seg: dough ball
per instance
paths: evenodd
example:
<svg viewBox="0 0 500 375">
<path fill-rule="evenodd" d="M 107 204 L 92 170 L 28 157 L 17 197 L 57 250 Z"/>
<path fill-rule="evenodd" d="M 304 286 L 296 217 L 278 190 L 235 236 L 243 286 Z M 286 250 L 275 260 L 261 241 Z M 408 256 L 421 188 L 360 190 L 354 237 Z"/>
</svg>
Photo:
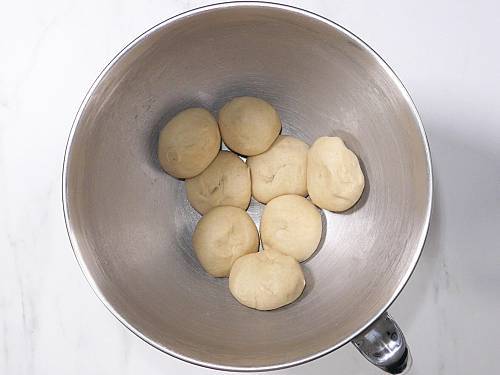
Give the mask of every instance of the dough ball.
<svg viewBox="0 0 500 375">
<path fill-rule="evenodd" d="M 225 277 L 229 275 L 232 266 L 236 259 L 244 255 L 258 251 L 259 239 L 257 229 L 253 221 L 245 211 L 239 208 L 228 206 L 221 206 L 214 208 L 201 218 L 195 229 L 192 240 L 194 249 L 197 257 L 203 268 L 211 275 L 217 277 Z"/>
<path fill-rule="evenodd" d="M 309 258 L 317 248 L 321 238 L 322 232 L 322 223 L 321 216 L 318 209 L 309 201 L 302 196 L 294 195 L 284 195 L 273 199 L 265 207 L 261 218 L 260 229 L 263 246 L 265 251 L 270 250 L 275 250 L 292 257 L 300 262 Z"/>
<path fill-rule="evenodd" d="M 280 135 L 268 150 L 261 154 L 247 158 L 247 163 L 250 168 L 252 183 L 252 193 L 255 199 L 260 202 L 265 204 L 275 197 L 286 194 L 295 194 L 305 196 L 307 195 L 307 187 L 306 176 L 308 145 L 302 141 L 293 137 L 289 136 Z"/>
<path fill-rule="evenodd" d="M 236 261 L 231 270 L 229 278 L 229 287 L 232 294 L 240 303 L 246 306 L 260 310 L 272 310 L 288 304 L 296 300 L 301 294 L 305 286 L 305 280 L 301 267 L 297 261 L 291 257 L 272 250 L 265 250 L 260 252 L 243 256 Z"/>
<path fill-rule="evenodd" d="M 206 109 L 200 108 L 190 108 L 179 113 L 168 122 L 160 132 L 158 148 L 158 158 L 163 169 L 169 174 L 178 178 L 188 178 L 193 177 L 199 174 L 212 162 L 219 152 L 221 141 L 219 130 L 216 120 Z"/>
<path fill-rule="evenodd" d="M 337 212 L 345 211 L 350 208 L 359 200 L 364 188 L 364 176 L 359 164 L 358 159 L 354 153 L 346 147 L 342 139 L 335 137 L 321 137 L 316 140 L 309 150 L 308 156 L 307 173 L 307 184 L 308 192 L 313 203 L 322 208 Z"/>
<path fill-rule="evenodd" d="M 267 150 L 278 136 L 281 130 L 281 122 L 277 111 L 267 102 L 261 99 L 253 97 L 238 97 L 225 104 L 219 114 L 219 125 L 223 141 L 231 150 L 242 155 L 250 156 L 259 154 Z"/>
<path fill-rule="evenodd" d="M 251 196 L 251 184 L 250 171 L 247 165 L 236 155 L 227 151 L 220 151 L 218 155 L 210 165 L 199 175 L 186 181 L 187 198 L 193 208 L 203 215 L 212 208 L 218 206 L 233 206 L 246 210 L 249 204 Z"/>
</svg>

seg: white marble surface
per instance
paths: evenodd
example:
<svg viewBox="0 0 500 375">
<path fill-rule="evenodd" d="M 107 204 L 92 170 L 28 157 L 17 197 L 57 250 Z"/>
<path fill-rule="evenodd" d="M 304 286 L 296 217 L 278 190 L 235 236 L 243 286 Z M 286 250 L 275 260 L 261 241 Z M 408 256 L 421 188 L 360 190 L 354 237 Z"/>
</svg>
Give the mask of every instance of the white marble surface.
<svg viewBox="0 0 500 375">
<path fill-rule="evenodd" d="M 0 32 L 0 374 L 211 374 L 216 372 L 187 364 L 154 350 L 125 329 L 99 302 L 84 279 L 73 256 L 65 230 L 61 204 L 61 169 L 65 143 L 75 113 L 87 89 L 103 67 L 124 45 L 147 28 L 181 11 L 208 3 L 204 1 L 96 1 L 31 0 L 2 2 Z M 410 91 L 420 111 L 429 136 L 435 170 L 436 200 L 431 232 L 421 261 L 407 287 L 391 309 L 407 336 L 414 356 L 413 374 L 500 374 L 500 323 L 500 94 L 500 4 L 496 1 L 351 1 L 304 0 L 288 2 L 324 15 L 351 29 L 376 49 L 398 73 Z M 336 352 L 309 364 L 278 372 L 282 374 L 374 374 L 379 372 L 364 361 L 350 344 Z"/>
</svg>

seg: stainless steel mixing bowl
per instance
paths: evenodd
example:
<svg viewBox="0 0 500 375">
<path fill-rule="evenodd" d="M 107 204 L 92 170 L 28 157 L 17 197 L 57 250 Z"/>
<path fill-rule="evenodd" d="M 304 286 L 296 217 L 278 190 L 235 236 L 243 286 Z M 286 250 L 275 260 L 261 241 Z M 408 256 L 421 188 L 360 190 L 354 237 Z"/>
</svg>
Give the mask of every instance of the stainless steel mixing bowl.
<svg viewBox="0 0 500 375">
<path fill-rule="evenodd" d="M 105 68 L 88 93 L 76 117 L 67 146 L 63 177 L 63 199 L 68 231 L 77 259 L 93 289 L 109 310 L 134 333 L 158 349 L 195 364 L 227 370 L 269 370 L 297 364 L 322 356 L 358 336 L 355 343 L 373 361 L 389 370 L 383 340 L 391 340 L 388 349 L 404 349 L 404 339 L 386 315 L 377 321 L 405 285 L 420 255 L 429 223 L 432 190 L 429 152 L 421 122 L 407 92 L 390 68 L 362 41 L 335 23 L 303 10 L 275 4 L 242 2 L 214 5 L 190 11 L 159 24 L 132 42 Z M 304 266 L 308 285 L 298 302 L 268 313 L 241 306 L 229 293 L 226 279 L 213 279 L 201 269 L 191 247 L 191 235 L 199 216 L 186 201 L 184 183 L 163 173 L 155 156 L 159 129 L 177 112 L 191 106 L 205 106 L 215 114 L 227 100 L 243 94 L 264 98 L 277 108 L 283 121 L 283 131 L 311 143 L 319 136 L 340 135 L 361 160 L 367 183 L 362 199 L 354 208 L 342 214 L 324 212 L 325 233 L 320 250 Z M 386 324 L 394 331 L 391 338 L 381 337 L 378 326 Z M 249 211 L 258 224 L 261 207 L 253 202 Z M 402 362 L 400 352 L 393 361 Z"/>
</svg>

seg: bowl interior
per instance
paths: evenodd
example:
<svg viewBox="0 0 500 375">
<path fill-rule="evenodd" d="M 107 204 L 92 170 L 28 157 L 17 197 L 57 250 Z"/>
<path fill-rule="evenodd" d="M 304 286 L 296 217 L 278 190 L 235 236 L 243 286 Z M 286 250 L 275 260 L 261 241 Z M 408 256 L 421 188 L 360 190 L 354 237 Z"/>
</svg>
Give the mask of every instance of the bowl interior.
<svg viewBox="0 0 500 375">
<path fill-rule="evenodd" d="M 184 359 L 221 368 L 241 369 L 269 368 L 304 360 L 339 346 L 386 308 L 406 281 L 420 253 L 428 222 L 430 194 L 428 154 L 415 110 L 397 79 L 365 45 L 333 24 L 304 12 L 274 5 L 239 4 L 205 8 L 159 25 L 127 48 L 101 76 L 81 110 L 68 147 L 64 190 L 69 232 L 79 261 L 98 294 L 121 320 L 147 341 Z M 339 135 L 360 158 L 367 182 L 363 197 L 354 208 L 343 214 L 324 212 L 324 236 L 319 251 L 303 265 L 308 285 L 298 302 L 271 312 L 254 311 L 239 304 L 230 296 L 226 279 L 213 279 L 201 269 L 192 250 L 190 238 L 199 216 L 186 201 L 183 182 L 166 175 L 160 168 L 155 154 L 159 130 L 177 111 L 193 106 L 205 106 L 215 114 L 228 99 L 243 95 L 259 96 L 273 104 L 281 115 L 284 134 L 294 134 L 310 144 L 319 136 Z M 249 210 L 258 225 L 261 206 L 254 201 Z"/>
</svg>

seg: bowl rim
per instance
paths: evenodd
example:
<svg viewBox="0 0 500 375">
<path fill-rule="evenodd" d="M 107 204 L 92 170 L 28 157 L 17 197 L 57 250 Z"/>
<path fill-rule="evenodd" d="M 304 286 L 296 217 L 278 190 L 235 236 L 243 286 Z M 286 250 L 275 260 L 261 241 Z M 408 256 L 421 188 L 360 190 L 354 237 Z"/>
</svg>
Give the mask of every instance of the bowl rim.
<svg viewBox="0 0 500 375">
<path fill-rule="evenodd" d="M 198 366 L 218 370 L 238 372 L 247 372 L 268 371 L 282 369 L 306 363 L 321 357 L 334 351 L 351 341 L 365 330 L 387 310 L 405 287 L 417 264 L 422 252 L 429 231 L 433 199 L 433 177 L 431 157 L 428 141 L 419 113 L 408 91 L 394 71 L 379 54 L 360 38 L 349 30 L 327 18 L 310 11 L 297 7 L 273 2 L 261 1 L 228 1 L 202 6 L 185 11 L 167 19 L 153 26 L 138 36 L 124 47 L 103 69 L 90 87 L 80 105 L 72 124 L 65 149 L 62 173 L 62 202 L 65 224 L 74 255 L 85 278 L 96 295 L 108 310 L 129 330 L 145 342 L 159 350 L 173 357 Z M 418 242 L 418 250 L 414 255 L 407 270 L 395 291 L 386 304 L 367 322 L 337 344 L 329 347 L 314 354 L 290 361 L 269 365 L 255 367 L 249 366 L 234 366 L 208 362 L 187 356 L 162 345 L 145 335 L 129 323 L 113 306 L 104 295 L 95 281 L 82 256 L 76 236 L 73 230 L 69 213 L 67 197 L 67 176 L 69 159 L 72 151 L 73 139 L 84 111 L 94 91 L 106 75 L 121 58 L 144 39 L 158 30 L 174 22 L 203 12 L 234 7 L 250 7 L 271 8 L 293 13 L 319 21 L 340 32 L 345 36 L 355 42 L 375 59 L 398 88 L 403 96 L 416 120 L 426 155 L 428 200 L 426 208 L 424 226 Z"/>
</svg>

